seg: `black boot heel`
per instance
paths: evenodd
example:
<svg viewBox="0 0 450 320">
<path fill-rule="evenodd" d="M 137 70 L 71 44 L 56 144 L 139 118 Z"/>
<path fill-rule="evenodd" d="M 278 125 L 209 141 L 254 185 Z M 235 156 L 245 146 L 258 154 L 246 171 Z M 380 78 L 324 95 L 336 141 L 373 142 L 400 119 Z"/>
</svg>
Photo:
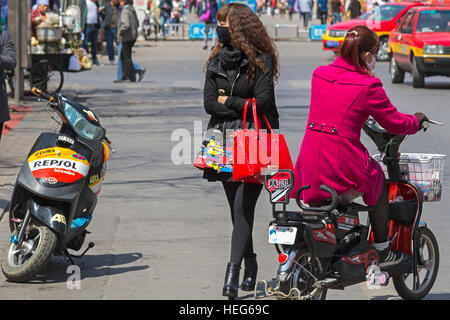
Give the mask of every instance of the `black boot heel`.
<svg viewBox="0 0 450 320">
<path fill-rule="evenodd" d="M 239 277 L 240 266 L 236 264 L 232 263 L 228 263 L 227 266 L 224 284 L 222 296 L 227 296 L 230 300 L 233 299 L 237 298 L 238 295 Z"/>
<path fill-rule="evenodd" d="M 256 260 L 256 254 L 254 254 L 254 255 L 248 258 L 244 258 L 245 264 L 244 278 L 241 284 L 241 289 L 244 291 L 252 291 L 255 289 L 258 266 Z"/>
</svg>

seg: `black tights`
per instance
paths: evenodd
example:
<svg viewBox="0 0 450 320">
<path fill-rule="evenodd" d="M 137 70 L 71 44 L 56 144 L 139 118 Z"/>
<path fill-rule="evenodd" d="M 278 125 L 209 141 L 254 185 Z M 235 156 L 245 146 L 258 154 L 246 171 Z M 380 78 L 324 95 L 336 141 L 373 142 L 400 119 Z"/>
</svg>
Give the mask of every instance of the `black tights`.
<svg viewBox="0 0 450 320">
<path fill-rule="evenodd" d="M 253 250 L 252 233 L 254 218 L 254 213 L 257 201 L 263 186 L 262 184 L 256 184 L 232 182 L 223 182 L 224 188 L 231 211 L 231 217 L 233 225 L 233 229 L 231 243 L 231 253 L 230 262 L 239 265 L 241 264 L 243 258 L 251 257 L 254 253 Z"/>
<path fill-rule="evenodd" d="M 384 182 L 382 192 L 379 198 L 374 210 L 369 212 L 369 217 L 371 224 L 375 243 L 380 243 L 388 241 L 388 193 L 386 184 Z"/>
</svg>

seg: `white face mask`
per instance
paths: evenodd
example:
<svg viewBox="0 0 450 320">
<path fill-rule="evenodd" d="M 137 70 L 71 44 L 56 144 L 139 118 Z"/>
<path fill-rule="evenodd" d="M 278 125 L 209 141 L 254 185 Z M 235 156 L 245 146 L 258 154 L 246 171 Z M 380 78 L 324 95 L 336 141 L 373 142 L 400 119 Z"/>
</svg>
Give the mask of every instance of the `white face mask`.
<svg viewBox="0 0 450 320">
<path fill-rule="evenodd" d="M 368 69 L 371 71 L 375 68 L 376 64 L 376 59 L 370 52 L 369 54 L 371 58 L 371 62 L 369 63 L 370 62 L 366 62 Z"/>
</svg>

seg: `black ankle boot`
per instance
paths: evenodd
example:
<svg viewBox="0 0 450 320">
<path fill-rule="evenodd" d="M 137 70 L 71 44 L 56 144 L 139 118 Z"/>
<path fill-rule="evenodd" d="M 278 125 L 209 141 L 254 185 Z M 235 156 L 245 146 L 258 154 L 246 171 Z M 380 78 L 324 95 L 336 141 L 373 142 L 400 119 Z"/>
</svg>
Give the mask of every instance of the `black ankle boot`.
<svg viewBox="0 0 450 320">
<path fill-rule="evenodd" d="M 241 284 L 241 289 L 244 291 L 253 291 L 255 287 L 256 283 L 256 279 L 258 268 L 258 266 L 256 260 L 256 253 L 252 256 L 247 258 L 244 258 L 245 266 L 244 276 L 243 280 Z"/>
<path fill-rule="evenodd" d="M 229 299 L 234 299 L 238 296 L 239 276 L 240 266 L 236 264 L 232 263 L 228 263 L 227 266 L 224 284 L 223 290 L 223 294 L 221 295 L 229 297 Z"/>
</svg>

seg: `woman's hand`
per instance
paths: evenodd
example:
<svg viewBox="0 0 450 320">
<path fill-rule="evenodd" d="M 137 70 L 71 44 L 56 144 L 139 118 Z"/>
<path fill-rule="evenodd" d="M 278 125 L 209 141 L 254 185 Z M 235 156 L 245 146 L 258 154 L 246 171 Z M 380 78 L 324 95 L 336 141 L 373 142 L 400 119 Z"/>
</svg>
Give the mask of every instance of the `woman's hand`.
<svg viewBox="0 0 450 320">
<path fill-rule="evenodd" d="M 222 104 L 225 104 L 226 99 L 227 101 L 228 96 L 218 96 L 218 102 Z"/>
<path fill-rule="evenodd" d="M 425 121 L 429 120 L 428 119 L 428 117 L 424 114 L 420 112 L 416 112 L 414 115 L 416 116 L 418 120 L 420 125 Z"/>
</svg>

